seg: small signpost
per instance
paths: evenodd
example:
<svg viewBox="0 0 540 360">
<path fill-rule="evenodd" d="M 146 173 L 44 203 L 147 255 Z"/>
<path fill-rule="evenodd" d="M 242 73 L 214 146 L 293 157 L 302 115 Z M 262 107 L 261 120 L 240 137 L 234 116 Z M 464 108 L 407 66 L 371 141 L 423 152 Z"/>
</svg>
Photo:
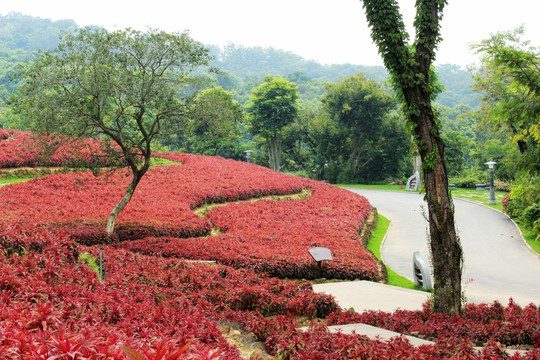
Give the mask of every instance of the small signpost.
<svg viewBox="0 0 540 360">
<path fill-rule="evenodd" d="M 323 247 L 316 247 L 308 250 L 308 251 L 313 258 L 317 263 L 319 268 L 323 267 L 322 266 L 322 261 L 332 261 L 332 255 L 330 249 Z"/>
</svg>

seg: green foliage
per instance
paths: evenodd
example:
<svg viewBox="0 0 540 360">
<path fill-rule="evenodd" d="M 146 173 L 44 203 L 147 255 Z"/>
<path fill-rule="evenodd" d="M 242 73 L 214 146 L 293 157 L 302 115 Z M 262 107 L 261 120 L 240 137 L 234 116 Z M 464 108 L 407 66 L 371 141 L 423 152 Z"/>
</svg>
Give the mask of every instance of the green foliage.
<svg viewBox="0 0 540 360">
<path fill-rule="evenodd" d="M 448 182 L 457 185 L 455 186 L 461 188 L 474 189 L 476 184 L 484 184 L 486 183 L 485 179 L 481 178 L 479 174 L 468 173 L 463 176 L 450 177 Z"/>
<path fill-rule="evenodd" d="M 214 87 L 202 91 L 194 100 L 188 112 L 188 120 L 186 131 L 181 134 L 175 134 L 174 138 L 166 143 L 170 145 L 175 149 L 186 148 L 188 152 L 209 155 L 217 155 L 235 158 L 238 156 L 233 154 L 239 146 L 240 138 L 242 134 L 242 126 L 244 122 L 244 115 L 242 106 L 233 98 L 233 94 L 220 87 Z"/>
<path fill-rule="evenodd" d="M 462 135 L 456 131 L 448 131 L 450 132 L 442 133 L 442 137 L 445 144 L 445 158 L 448 172 L 449 176 L 454 176 L 460 174 L 464 169 L 466 152 L 470 146 L 469 145 L 469 139 Z"/>
<path fill-rule="evenodd" d="M 498 33 L 474 46 L 478 53 L 483 54 L 482 67 L 475 71 L 475 89 L 483 93 L 482 104 L 483 122 L 493 128 L 505 131 L 512 139 L 527 160 L 520 164 L 520 168 L 540 172 L 540 146 L 540 53 L 537 48 L 528 46 L 528 42 L 522 42 L 520 38 L 524 31 L 522 27 L 510 32 Z"/>
<path fill-rule="evenodd" d="M 309 124 L 308 133 L 316 155 L 313 169 L 318 178 L 340 183 L 371 182 L 394 176 L 402 176 L 404 171 L 403 163 L 408 154 L 409 138 L 405 130 L 403 120 L 394 110 L 397 105 L 395 100 L 378 82 L 368 79 L 360 73 L 333 83 L 326 83 L 326 92 L 321 99 L 321 115 L 317 117 Z"/>
<path fill-rule="evenodd" d="M 215 46 L 211 47 L 211 53 L 215 59 L 212 65 L 218 67 L 227 73 L 234 74 L 234 78 L 238 81 L 247 78 L 263 78 L 269 74 L 275 76 L 287 76 L 296 72 L 300 71 L 309 77 L 323 81 L 335 81 L 342 77 L 347 77 L 357 73 L 364 73 L 371 79 L 382 81 L 388 77 L 387 71 L 382 66 L 368 66 L 347 64 L 339 65 L 323 65 L 311 60 L 306 60 L 294 53 L 269 47 L 270 48 L 254 47 L 247 47 L 235 44 L 230 44 L 222 49 Z M 224 88 L 231 90 L 225 86 Z"/>
<path fill-rule="evenodd" d="M 78 258 L 78 262 L 82 264 L 85 264 L 98 274 L 100 273 L 99 265 L 97 261 L 98 261 L 92 254 L 88 253 L 84 252 L 86 253 L 80 253 Z"/>
<path fill-rule="evenodd" d="M 503 135 L 505 139 L 512 139 L 514 152 L 508 148 L 509 141 L 499 141 L 505 145 L 498 148 L 502 165 L 496 174 L 506 180 L 512 180 L 510 196 L 504 202 L 504 211 L 533 233 L 533 237 L 540 238 L 539 210 L 540 196 L 540 185 L 538 179 L 540 168 L 540 53 L 538 48 L 530 46 L 528 42 L 520 41 L 525 29 L 521 27 L 509 32 L 501 32 L 473 46 L 482 56 L 482 65 L 475 73 L 475 90 L 483 92 L 481 107 L 483 125 Z"/>
<path fill-rule="evenodd" d="M 263 83 L 253 90 L 250 103 L 247 110 L 249 115 L 250 123 L 249 132 L 254 135 L 259 136 L 265 139 L 271 168 L 276 171 L 280 170 L 281 147 L 284 128 L 294 122 L 298 115 L 298 106 L 297 101 L 298 95 L 296 85 L 283 78 L 276 78 L 268 76 Z"/>
<path fill-rule="evenodd" d="M 529 173 L 521 173 L 517 180 L 512 183 L 509 197 L 504 200 L 504 210 L 508 215 L 517 220 L 527 229 L 533 231 L 534 237 L 538 238 L 540 235 L 538 224 L 540 212 L 540 182 L 538 176 L 532 175 Z"/>
<path fill-rule="evenodd" d="M 444 90 L 437 97 L 436 101 L 440 105 L 452 108 L 460 106 L 467 106 L 471 108 L 477 108 L 479 104 L 478 96 L 472 88 L 474 81 L 470 72 L 460 66 L 449 64 L 436 65 L 436 71 L 437 71 L 440 83 L 444 85 Z"/>
<path fill-rule="evenodd" d="M 18 13 L 9 13 L 5 16 L 0 15 L 0 42 L 3 47 L 14 50 L 34 51 L 41 50 L 51 50 L 57 46 L 59 37 L 64 33 L 76 29 L 78 25 L 72 20 L 64 20 L 52 21 L 49 19 L 36 18 Z"/>
<path fill-rule="evenodd" d="M 424 171 L 428 171 L 430 172 L 434 170 L 437 160 L 437 154 L 438 150 L 437 147 L 434 147 L 431 152 L 428 153 L 422 160 L 422 168 Z"/>
<path fill-rule="evenodd" d="M 13 78 L 17 71 L 18 64 L 27 60 L 35 58 L 39 50 L 49 50 L 55 48 L 59 42 L 59 38 L 62 33 L 76 29 L 78 25 L 72 20 L 66 20 L 52 21 L 48 19 L 42 19 L 24 15 L 17 13 L 10 13 L 6 15 L 0 15 L 0 127 L 22 127 L 20 118 L 8 110 L 4 103 L 9 97 L 18 87 L 19 81 Z"/>
<path fill-rule="evenodd" d="M 532 228 L 537 224 L 540 219 L 540 203 L 534 203 L 529 206 L 524 210 L 522 215 L 521 217 L 526 227 L 531 228 Z"/>
<path fill-rule="evenodd" d="M 283 78 L 275 78 L 270 76 L 265 78 L 263 83 L 253 90 L 252 95 L 251 102 L 248 108 L 248 112 L 250 116 L 250 132 L 255 135 L 259 135 L 265 138 L 268 138 L 281 135 L 282 129 L 291 123 L 298 116 L 297 98 L 298 98 L 296 85 Z"/>
</svg>

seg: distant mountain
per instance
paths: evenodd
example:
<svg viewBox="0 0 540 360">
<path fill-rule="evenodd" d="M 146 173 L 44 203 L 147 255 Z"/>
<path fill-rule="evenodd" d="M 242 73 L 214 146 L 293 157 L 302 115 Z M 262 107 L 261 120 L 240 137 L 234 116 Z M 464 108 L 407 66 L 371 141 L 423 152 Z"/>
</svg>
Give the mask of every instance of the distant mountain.
<svg viewBox="0 0 540 360">
<path fill-rule="evenodd" d="M 48 50 L 56 48 L 59 42 L 59 38 L 62 33 L 72 30 L 77 29 L 77 24 L 72 20 L 66 20 L 54 21 L 23 15 L 19 13 L 10 13 L 4 16 L 0 16 L 0 99 L 5 100 L 17 87 L 18 83 L 10 78 L 15 72 L 18 63 L 34 58 L 39 50 Z"/>
<path fill-rule="evenodd" d="M 64 20 L 54 21 L 23 15 L 19 13 L 10 13 L 4 16 L 0 16 L 0 47 L 12 50 L 32 51 L 43 50 L 50 50 L 56 47 L 58 43 L 59 36 L 63 33 L 78 28 L 77 24 L 72 20 Z"/>
<path fill-rule="evenodd" d="M 314 61 L 309 61 L 294 53 L 273 48 L 251 47 L 245 47 L 232 44 L 222 49 L 216 46 L 210 46 L 211 52 L 216 59 L 213 65 L 228 73 L 232 74 L 239 79 L 252 78 L 262 79 L 266 74 L 288 77 L 292 74 L 299 72 L 306 75 L 310 78 L 330 82 L 334 82 L 341 78 L 348 77 L 354 74 L 361 73 L 370 79 L 384 81 L 388 79 L 388 71 L 382 66 L 370 66 L 346 64 L 338 65 L 322 65 Z M 474 80 L 469 72 L 457 65 L 445 64 L 436 68 L 439 74 L 439 78 L 446 90 L 438 96 L 437 102 L 448 107 L 453 107 L 461 103 L 474 107 L 478 106 L 477 94 L 472 91 L 471 86 Z"/>
<path fill-rule="evenodd" d="M 307 60 L 291 52 L 272 48 L 248 47 L 232 44 L 223 48 L 212 45 L 208 46 L 215 59 L 213 65 L 223 70 L 224 76 L 220 80 L 224 88 L 232 88 L 246 98 L 252 87 L 257 85 L 267 74 L 288 77 L 293 81 L 299 81 L 308 92 L 305 96 L 312 97 L 306 101 L 314 100 L 323 92 L 323 82 L 334 82 L 339 79 L 360 73 L 371 79 L 384 82 L 388 77 L 388 73 L 384 67 L 346 64 L 340 65 L 322 65 L 314 61 Z M 33 58 L 39 50 L 48 50 L 56 48 L 61 34 L 79 28 L 73 20 L 64 20 L 54 21 L 23 15 L 19 13 L 11 13 L 0 17 L 0 99 L 4 99 L 16 89 L 17 83 L 10 81 L 10 76 L 14 71 L 17 63 Z M 477 96 L 471 89 L 472 77 L 467 71 L 456 65 L 442 65 L 437 68 L 440 81 L 445 85 L 445 92 L 439 95 L 437 102 L 450 107 L 463 103 L 474 107 L 478 105 Z"/>
</svg>

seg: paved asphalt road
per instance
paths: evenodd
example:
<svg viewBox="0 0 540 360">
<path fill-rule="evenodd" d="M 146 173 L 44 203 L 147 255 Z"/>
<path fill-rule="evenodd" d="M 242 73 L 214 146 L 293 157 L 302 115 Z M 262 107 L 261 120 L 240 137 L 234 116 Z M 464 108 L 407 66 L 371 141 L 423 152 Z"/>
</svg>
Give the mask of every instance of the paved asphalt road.
<svg viewBox="0 0 540 360">
<path fill-rule="evenodd" d="M 488 207 L 458 199 L 454 199 L 456 223 L 464 252 L 463 288 L 467 302 L 478 302 L 490 303 L 497 299 L 505 306 L 510 298 L 522 306 L 532 303 L 540 305 L 540 257 L 527 247 L 522 238 L 519 230 L 507 216 Z M 412 257 L 414 251 L 420 251 L 421 256 L 430 263 L 427 229 L 428 224 L 423 213 L 427 208 L 421 194 L 410 192 L 397 192 L 357 189 L 348 189 L 366 197 L 378 212 L 390 220 L 391 224 L 385 241 L 382 248 L 382 256 L 385 263 L 396 272 L 412 280 Z"/>
</svg>

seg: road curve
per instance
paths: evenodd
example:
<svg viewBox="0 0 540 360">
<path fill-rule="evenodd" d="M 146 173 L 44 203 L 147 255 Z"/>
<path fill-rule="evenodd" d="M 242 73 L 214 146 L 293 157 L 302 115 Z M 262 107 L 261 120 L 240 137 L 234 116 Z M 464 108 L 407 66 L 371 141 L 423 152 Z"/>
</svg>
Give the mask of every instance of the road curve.
<svg viewBox="0 0 540 360">
<path fill-rule="evenodd" d="M 510 298 L 522 306 L 532 303 L 540 306 L 540 257 L 525 244 L 517 227 L 506 215 L 489 207 L 454 198 L 456 225 L 464 251 L 463 288 L 466 301 L 476 303 L 490 303 L 497 299 L 505 306 Z M 412 280 L 412 255 L 417 250 L 426 261 L 431 262 L 428 244 L 428 224 L 424 214 L 428 210 L 422 195 L 414 192 L 398 192 L 349 188 L 347 189 L 366 197 L 378 212 L 390 220 L 391 224 L 381 251 L 384 262 L 397 273 Z"/>
</svg>

